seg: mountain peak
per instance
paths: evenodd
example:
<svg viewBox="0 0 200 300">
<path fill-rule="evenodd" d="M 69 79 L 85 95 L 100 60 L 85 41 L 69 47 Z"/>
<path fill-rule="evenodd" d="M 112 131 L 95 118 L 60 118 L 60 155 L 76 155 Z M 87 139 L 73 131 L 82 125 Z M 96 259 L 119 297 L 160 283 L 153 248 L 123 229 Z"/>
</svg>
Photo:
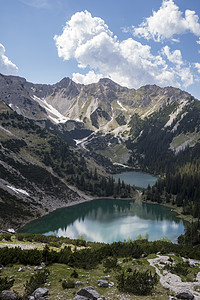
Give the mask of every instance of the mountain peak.
<svg viewBox="0 0 200 300">
<path fill-rule="evenodd" d="M 69 86 L 73 81 L 68 77 L 65 77 L 62 79 L 57 83 L 54 85 L 65 88 Z"/>
<path fill-rule="evenodd" d="M 98 83 L 98 84 L 111 85 L 119 86 L 120 85 L 108 78 L 101 78 Z"/>
</svg>

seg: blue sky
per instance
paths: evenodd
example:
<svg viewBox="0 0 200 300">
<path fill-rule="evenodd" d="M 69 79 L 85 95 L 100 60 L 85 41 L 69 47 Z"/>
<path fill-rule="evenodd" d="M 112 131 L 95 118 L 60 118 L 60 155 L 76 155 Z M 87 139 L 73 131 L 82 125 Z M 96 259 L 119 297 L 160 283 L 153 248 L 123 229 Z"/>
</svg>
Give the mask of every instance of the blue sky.
<svg viewBox="0 0 200 300">
<path fill-rule="evenodd" d="M 125 0 L 121 1 L 105 0 L 0 0 L 0 72 L 4 74 L 11 74 L 21 76 L 34 83 L 55 83 L 68 76 L 77 82 L 86 84 L 97 81 L 102 77 L 107 77 L 120 84 L 132 88 L 138 88 L 143 85 L 150 84 L 156 84 L 160 86 L 174 86 L 186 90 L 200 100 L 200 0 Z"/>
</svg>

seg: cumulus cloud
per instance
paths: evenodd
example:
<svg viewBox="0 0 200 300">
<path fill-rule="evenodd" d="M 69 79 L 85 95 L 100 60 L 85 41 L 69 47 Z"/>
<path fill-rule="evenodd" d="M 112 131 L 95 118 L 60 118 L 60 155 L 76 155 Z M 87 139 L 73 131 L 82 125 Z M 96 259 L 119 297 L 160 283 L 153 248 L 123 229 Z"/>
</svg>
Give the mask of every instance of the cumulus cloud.
<svg viewBox="0 0 200 300">
<path fill-rule="evenodd" d="M 179 41 L 173 37 L 178 34 L 183 34 L 187 32 L 190 32 L 199 37 L 200 35 L 200 27 L 199 18 L 195 11 L 187 10 L 185 11 L 185 15 L 180 11 L 178 6 L 174 2 L 173 0 L 163 0 L 162 5 L 158 11 L 153 11 L 153 15 L 145 19 L 145 21 L 140 24 L 139 27 L 132 27 L 132 31 L 134 36 L 142 37 L 146 39 L 152 39 L 155 41 L 159 42 L 165 39 L 171 39 L 174 41 Z"/>
<path fill-rule="evenodd" d="M 170 85 L 181 86 L 181 84 L 188 85 L 186 77 L 189 76 L 188 82 L 192 82 L 190 74 L 190 70 L 187 66 L 183 65 L 181 52 L 178 50 L 171 52 L 169 47 L 164 47 L 161 52 L 156 55 L 152 54 L 152 50 L 150 46 L 142 44 L 132 38 L 121 41 L 111 32 L 106 24 L 101 18 L 94 17 L 87 11 L 75 13 L 63 28 L 62 34 L 53 36 L 55 41 L 59 57 L 67 60 L 75 58 L 79 68 L 84 69 L 89 68 L 89 72 L 85 75 L 78 73 L 73 73 L 73 80 L 77 82 L 86 84 L 96 82 L 103 77 L 109 78 L 123 86 L 138 88 L 142 85 L 149 84 L 157 84 L 163 86 Z M 172 64 L 176 64 L 175 69 L 167 64 L 166 59 Z"/>
<path fill-rule="evenodd" d="M 184 62 L 182 58 L 182 55 L 180 50 L 177 50 L 171 51 L 169 46 L 166 46 L 161 49 L 161 51 L 162 55 L 167 57 L 168 61 L 174 64 L 175 66 L 173 69 L 174 74 L 176 78 L 180 78 L 179 79 L 183 84 L 186 88 L 187 87 L 194 83 L 194 80 L 193 71 L 190 65 L 189 64 Z"/>
<path fill-rule="evenodd" d="M 161 49 L 163 55 L 166 55 L 167 59 L 171 62 L 178 65 L 182 65 L 183 64 L 181 51 L 180 50 L 176 50 L 172 52 L 170 52 L 170 50 L 169 46 L 166 46 Z"/>
<path fill-rule="evenodd" d="M 0 42 L 0 72 L 7 75 L 12 74 L 16 74 L 16 73 L 18 69 L 16 65 L 10 61 L 6 55 L 5 54 L 5 48 Z"/>
<path fill-rule="evenodd" d="M 90 71 L 85 75 L 83 75 L 79 73 L 73 73 L 72 78 L 72 80 L 78 83 L 87 84 L 85 85 L 92 83 L 97 83 L 100 79 L 104 77 L 102 74 L 97 74 L 92 70 Z"/>
</svg>

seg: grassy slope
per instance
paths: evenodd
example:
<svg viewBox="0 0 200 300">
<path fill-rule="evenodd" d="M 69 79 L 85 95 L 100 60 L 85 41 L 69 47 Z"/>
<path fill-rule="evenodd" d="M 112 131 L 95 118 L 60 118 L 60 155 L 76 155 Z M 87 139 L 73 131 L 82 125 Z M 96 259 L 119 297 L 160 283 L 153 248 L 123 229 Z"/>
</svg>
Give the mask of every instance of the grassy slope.
<svg viewBox="0 0 200 300">
<path fill-rule="evenodd" d="M 148 270 L 154 273 L 155 271 L 154 267 L 150 266 L 148 259 L 153 259 L 158 256 L 155 254 L 151 254 L 143 258 L 133 259 L 132 257 L 120 258 L 117 259 L 118 265 L 120 269 L 115 269 L 105 270 L 103 263 L 101 263 L 91 270 L 81 269 L 75 269 L 78 274 L 78 278 L 72 279 L 74 282 L 81 281 L 86 286 L 91 286 L 108 300 L 118 300 L 123 299 L 132 300 L 136 299 L 139 300 L 146 299 L 144 300 L 157 299 L 164 300 L 169 299 L 169 295 L 175 296 L 175 294 L 162 286 L 159 282 L 153 290 L 151 295 L 145 296 L 137 296 L 132 294 L 120 292 L 117 288 L 117 275 L 123 271 L 126 273 L 128 268 L 142 272 Z M 62 281 L 71 278 L 71 273 L 75 270 L 70 265 L 55 263 L 47 266 L 47 268 L 50 272 L 50 274 L 45 285 L 49 290 L 50 300 L 54 300 L 58 298 L 67 300 L 73 298 L 75 294 L 81 287 L 77 287 L 63 290 L 62 285 Z M 21 297 L 24 293 L 24 284 L 30 279 L 31 275 L 35 273 L 34 266 L 25 266 L 21 264 L 12 264 L 1 270 L 1 276 L 13 277 L 15 281 L 11 290 L 16 291 Z M 41 250 L 45 247 L 45 244 L 36 242 L 18 241 L 12 237 L 11 241 L 0 241 L 0 247 L 14 244 L 13 246 L 19 246 L 25 249 L 32 247 L 35 247 Z M 197 274 L 200 270 L 200 267 L 199 265 L 195 267 L 189 267 L 187 276 L 180 275 L 182 282 L 194 282 Z M 97 283 L 99 279 L 105 279 L 106 274 L 111 277 L 107 280 L 114 283 L 114 287 L 105 288 L 99 287 Z M 75 245 L 69 244 L 63 244 L 57 248 L 50 246 L 50 250 L 59 251 L 65 246 L 71 246 L 73 250 Z M 172 258 L 175 263 L 182 262 L 182 258 L 172 253 L 167 255 Z M 20 267 L 24 268 L 25 272 L 18 272 Z M 163 267 L 158 267 L 163 275 Z M 76 247 L 77 251 L 85 247 Z M 93 247 L 92 242 L 89 246 Z"/>
</svg>

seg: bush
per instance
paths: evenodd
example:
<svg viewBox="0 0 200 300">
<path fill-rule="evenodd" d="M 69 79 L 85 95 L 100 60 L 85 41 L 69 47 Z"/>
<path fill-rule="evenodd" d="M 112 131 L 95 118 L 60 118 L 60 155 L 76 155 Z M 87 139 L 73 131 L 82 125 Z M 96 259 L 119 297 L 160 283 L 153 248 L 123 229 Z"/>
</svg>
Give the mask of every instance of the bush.
<svg viewBox="0 0 200 300">
<path fill-rule="evenodd" d="M 76 270 L 73 270 L 73 271 L 70 276 L 70 277 L 74 278 L 78 278 L 78 274 Z"/>
<path fill-rule="evenodd" d="M 189 263 L 187 262 L 179 262 L 174 265 L 170 264 L 171 265 L 167 265 L 163 268 L 166 269 L 172 273 L 176 274 L 177 275 L 181 275 L 186 276 L 189 272 Z"/>
<path fill-rule="evenodd" d="M 62 283 L 63 290 L 64 289 L 74 288 L 75 286 L 75 284 L 73 280 L 69 279 L 68 280 L 64 280 Z"/>
<path fill-rule="evenodd" d="M 150 294 L 155 285 L 158 283 L 158 276 L 156 273 L 154 274 L 147 270 L 146 272 L 140 272 L 136 270 L 131 274 L 129 275 L 125 275 L 124 272 L 120 275 L 117 278 L 118 284 L 117 286 L 120 291 L 132 293 L 136 295 L 146 295 Z"/>
<path fill-rule="evenodd" d="M 0 277 L 0 292 L 2 292 L 4 290 L 8 290 L 12 287 L 14 283 L 14 279 L 12 279 L 8 280 L 7 277 Z"/>
<path fill-rule="evenodd" d="M 8 233 L 2 233 L 0 237 L 0 241 L 1 240 L 11 241 L 11 237 L 12 235 Z"/>
<path fill-rule="evenodd" d="M 103 263 L 103 267 L 107 269 L 112 269 L 117 267 L 117 258 L 115 257 L 109 257 L 105 259 L 104 259 Z"/>
<path fill-rule="evenodd" d="M 49 275 L 49 271 L 48 270 L 44 270 L 42 271 L 37 271 L 36 274 L 32 275 L 29 281 L 26 282 L 25 287 L 25 296 L 31 295 L 37 288 L 41 287 L 42 284 L 46 283 L 46 281 Z"/>
</svg>

